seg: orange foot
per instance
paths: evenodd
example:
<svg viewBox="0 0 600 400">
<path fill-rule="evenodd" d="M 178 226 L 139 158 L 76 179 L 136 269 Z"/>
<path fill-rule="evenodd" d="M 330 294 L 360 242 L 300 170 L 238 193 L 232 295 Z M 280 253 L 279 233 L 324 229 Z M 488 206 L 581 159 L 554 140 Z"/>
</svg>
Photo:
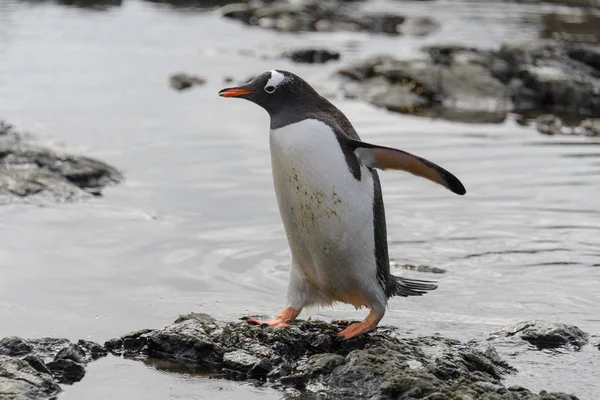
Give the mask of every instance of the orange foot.
<svg viewBox="0 0 600 400">
<path fill-rule="evenodd" d="M 355 323 L 351 325 L 338 334 L 338 336 L 342 337 L 346 340 L 352 339 L 370 331 L 374 330 L 379 322 L 383 316 L 372 311 L 370 313 L 364 321 L 359 323 Z"/>
<path fill-rule="evenodd" d="M 275 319 L 268 322 L 259 320 L 252 318 L 248 319 L 247 321 L 252 324 L 258 325 L 262 325 L 267 324 L 273 327 L 278 328 L 284 328 L 288 327 L 290 323 L 296 319 L 299 314 L 300 314 L 301 310 L 297 310 L 290 307 L 286 307 Z"/>
</svg>

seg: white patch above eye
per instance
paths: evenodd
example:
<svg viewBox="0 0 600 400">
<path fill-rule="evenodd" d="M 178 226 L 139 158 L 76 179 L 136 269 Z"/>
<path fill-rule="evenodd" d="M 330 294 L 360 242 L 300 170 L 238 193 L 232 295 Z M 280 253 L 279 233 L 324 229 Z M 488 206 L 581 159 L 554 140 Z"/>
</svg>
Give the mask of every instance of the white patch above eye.
<svg viewBox="0 0 600 400">
<path fill-rule="evenodd" d="M 289 78 L 285 76 L 285 75 L 275 70 L 271 70 L 271 77 L 267 82 L 265 86 L 265 91 L 267 87 L 271 86 L 274 88 L 272 91 L 268 91 L 266 92 L 272 93 L 277 87 L 279 85 L 284 82 Z"/>
</svg>

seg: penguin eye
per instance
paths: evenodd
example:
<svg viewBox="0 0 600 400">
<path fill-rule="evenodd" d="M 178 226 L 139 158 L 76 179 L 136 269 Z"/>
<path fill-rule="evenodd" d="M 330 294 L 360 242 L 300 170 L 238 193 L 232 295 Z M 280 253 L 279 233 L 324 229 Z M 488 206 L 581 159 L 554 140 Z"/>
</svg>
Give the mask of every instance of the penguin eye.
<svg viewBox="0 0 600 400">
<path fill-rule="evenodd" d="M 275 86 L 269 85 L 264 88 L 265 91 L 270 94 L 274 92 L 275 90 Z"/>
</svg>

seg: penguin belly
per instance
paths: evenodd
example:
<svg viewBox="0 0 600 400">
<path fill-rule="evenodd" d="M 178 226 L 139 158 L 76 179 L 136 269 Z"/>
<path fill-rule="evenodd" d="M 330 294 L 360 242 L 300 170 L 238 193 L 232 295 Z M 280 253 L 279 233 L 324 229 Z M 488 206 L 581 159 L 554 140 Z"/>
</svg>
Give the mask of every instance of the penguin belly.
<svg viewBox="0 0 600 400">
<path fill-rule="evenodd" d="M 319 293 L 319 298 L 314 300 L 314 304 L 331 303 L 337 301 L 351 304 L 358 308 L 386 300 L 383 290 L 377 280 L 373 211 L 374 187 L 371 170 L 361 164 L 361 179 L 357 180 L 352 173 L 335 133 L 323 122 L 311 119 L 271 130 L 270 143 L 274 184 L 280 212 L 294 261 L 292 268 L 299 267 L 312 288 Z"/>
</svg>

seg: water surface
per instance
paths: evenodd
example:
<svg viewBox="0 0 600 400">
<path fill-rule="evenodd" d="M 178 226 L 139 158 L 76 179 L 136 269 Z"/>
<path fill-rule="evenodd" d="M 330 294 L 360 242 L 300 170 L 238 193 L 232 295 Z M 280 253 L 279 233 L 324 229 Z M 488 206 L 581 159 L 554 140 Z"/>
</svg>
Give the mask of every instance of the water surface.
<svg viewBox="0 0 600 400">
<path fill-rule="evenodd" d="M 8 205 L 0 209 L 0 336 L 84 338 L 101 342 L 135 329 L 163 327 L 183 312 L 206 312 L 220 319 L 233 320 L 249 313 L 276 314 L 285 303 L 289 253 L 272 186 L 268 145 L 268 115 L 253 104 L 216 97 L 224 76 L 243 78 L 273 68 L 291 70 L 316 83 L 343 63 L 382 52 L 403 56 L 414 56 L 421 45 L 447 42 L 490 48 L 507 39 L 534 38 L 543 30 L 543 13 L 572 13 L 563 6 L 487 3 L 457 2 L 372 2 L 374 9 L 392 9 L 412 15 L 430 15 L 441 20 L 443 29 L 426 38 L 373 36 L 353 33 L 289 35 L 247 27 L 209 12 L 174 10 L 167 6 L 132 0 L 103 11 L 41 3 L 0 0 L 0 117 L 37 135 L 41 142 L 101 159 L 123 170 L 128 180 L 89 202 L 46 206 Z M 400 270 L 394 272 L 420 278 L 439 278 L 440 289 L 421 298 L 393 299 L 383 323 L 402 327 L 412 335 L 437 333 L 463 340 L 484 338 L 488 332 L 527 319 L 544 319 L 573 324 L 592 334 L 600 332 L 599 299 L 600 263 L 600 141 L 588 138 L 542 136 L 513 117 L 498 125 L 464 124 L 393 114 L 362 103 L 334 98 L 365 141 L 401 148 L 433 160 L 456 174 L 469 190 L 462 198 L 426 181 L 399 173 L 381 173 L 391 258 L 398 263 L 428 264 L 449 271 L 435 276 Z M 61 399 L 95 398 L 278 398 L 282 395 L 239 384 L 174 373 L 111 357 L 92 364 L 84 381 L 67 389 Z M 548 355 L 529 353 L 509 359 L 522 372 L 510 380 L 533 389 L 564 390 L 589 400 L 600 395 L 600 387 L 590 372 L 600 368 L 598 354 L 589 347 L 583 352 Z M 240 51 L 273 44 L 301 46 L 309 43 L 342 50 L 342 63 L 319 66 L 295 65 L 283 60 L 263 60 L 240 55 Z M 196 73 L 209 80 L 206 85 L 182 94 L 168 88 L 168 75 L 180 71 Z M 341 306 L 303 314 L 322 319 L 364 317 L 351 307 Z"/>
</svg>

